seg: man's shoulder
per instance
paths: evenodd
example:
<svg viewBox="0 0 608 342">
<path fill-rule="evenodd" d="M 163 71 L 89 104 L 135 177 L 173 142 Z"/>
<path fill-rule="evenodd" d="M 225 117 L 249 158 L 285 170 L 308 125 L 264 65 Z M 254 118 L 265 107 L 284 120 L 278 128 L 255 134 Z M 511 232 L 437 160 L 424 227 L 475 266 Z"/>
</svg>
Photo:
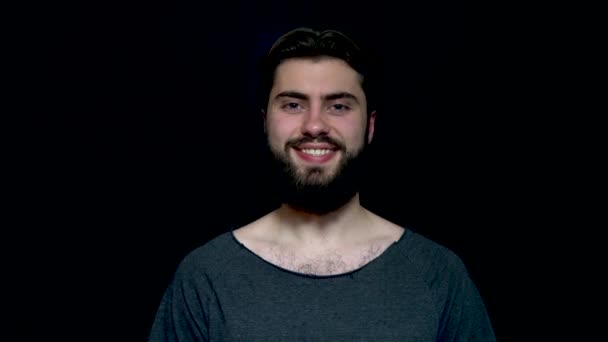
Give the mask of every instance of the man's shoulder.
<svg viewBox="0 0 608 342">
<path fill-rule="evenodd" d="M 234 243 L 231 231 L 227 231 L 213 237 L 188 253 L 181 261 L 178 268 L 178 273 L 195 274 L 200 273 L 204 273 L 208 275 L 212 275 L 220 271 L 226 263 L 230 261 L 235 255 L 238 250 L 238 245 Z"/>
<path fill-rule="evenodd" d="M 233 225 L 193 250 L 184 257 L 180 264 L 178 272 L 194 273 L 203 272 L 209 275 L 217 275 L 226 269 L 226 265 L 231 262 L 236 258 L 244 254 L 239 253 L 244 250 L 243 242 L 255 237 L 260 227 L 266 226 L 269 214 L 249 223 L 237 225 Z"/>
<path fill-rule="evenodd" d="M 445 245 L 440 243 L 435 240 L 408 228 L 405 234 L 406 240 L 401 249 L 402 254 L 406 259 L 408 263 L 420 272 L 424 274 L 435 274 L 439 273 L 450 274 L 462 274 L 467 273 L 466 268 L 462 260 L 452 249 Z"/>
</svg>

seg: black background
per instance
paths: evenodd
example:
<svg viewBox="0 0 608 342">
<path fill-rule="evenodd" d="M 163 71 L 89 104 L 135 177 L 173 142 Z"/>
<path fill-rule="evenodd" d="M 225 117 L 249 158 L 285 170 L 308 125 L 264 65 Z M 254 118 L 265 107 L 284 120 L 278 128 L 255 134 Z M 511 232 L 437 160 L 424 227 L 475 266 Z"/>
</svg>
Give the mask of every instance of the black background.
<svg viewBox="0 0 608 342">
<path fill-rule="evenodd" d="M 145 340 L 162 295 L 178 262 L 187 252 L 223 232 L 267 213 L 275 204 L 266 191 L 265 165 L 260 162 L 264 139 L 261 118 L 255 96 L 255 61 L 282 32 L 300 26 L 341 29 L 373 50 L 382 62 L 383 92 L 373 145 L 374 157 L 361 199 L 368 208 L 392 221 L 409 227 L 449 247 L 462 257 L 485 300 L 499 340 L 517 340 L 525 335 L 524 314 L 531 314 L 521 303 L 534 290 L 525 280 L 530 271 L 528 246 L 518 232 L 543 226 L 542 218 L 527 216 L 538 209 L 539 183 L 535 183 L 538 144 L 532 144 L 530 136 L 537 126 L 526 105 L 534 75 L 523 76 L 526 45 L 514 49 L 508 33 L 518 25 L 497 25 L 508 15 L 501 9 L 450 1 L 431 1 L 418 4 L 370 2 L 358 5 L 353 2 L 259 3 L 238 2 L 222 3 L 184 2 L 158 3 L 129 1 L 121 3 L 52 4 L 32 11 L 31 39 L 24 43 L 35 51 L 25 57 L 27 89 L 34 114 L 19 141 L 16 224 L 19 246 L 9 260 L 16 267 L 13 315 L 15 331 L 21 336 L 53 340 Z"/>
</svg>

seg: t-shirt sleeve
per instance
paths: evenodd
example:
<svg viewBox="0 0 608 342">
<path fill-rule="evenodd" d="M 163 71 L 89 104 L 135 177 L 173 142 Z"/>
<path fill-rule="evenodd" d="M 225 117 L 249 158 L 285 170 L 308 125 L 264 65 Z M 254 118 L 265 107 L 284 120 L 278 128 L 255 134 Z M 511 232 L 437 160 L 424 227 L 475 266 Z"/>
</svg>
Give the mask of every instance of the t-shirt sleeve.
<svg viewBox="0 0 608 342">
<path fill-rule="evenodd" d="M 474 341 L 485 342 L 495 342 L 496 340 L 494 333 L 486 308 L 478 290 L 467 272 L 465 266 L 459 258 L 455 257 L 450 260 L 448 267 L 445 271 L 448 279 L 448 289 L 444 304 L 439 334 L 439 341 L 462 342 L 470 342 Z"/>
<path fill-rule="evenodd" d="M 148 340 L 149 342 L 172 341 L 208 341 L 208 319 L 207 315 L 212 291 L 210 282 L 203 269 L 194 262 L 192 255 L 182 261 L 163 296 L 155 317 Z"/>
</svg>

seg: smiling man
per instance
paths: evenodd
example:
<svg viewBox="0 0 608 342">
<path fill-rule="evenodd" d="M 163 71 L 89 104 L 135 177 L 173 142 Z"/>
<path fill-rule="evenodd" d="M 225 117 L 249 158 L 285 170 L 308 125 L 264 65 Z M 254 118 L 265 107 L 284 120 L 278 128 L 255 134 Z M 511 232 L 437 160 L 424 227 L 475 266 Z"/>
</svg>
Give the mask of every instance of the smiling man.
<svg viewBox="0 0 608 342">
<path fill-rule="evenodd" d="M 345 35 L 336 31 L 318 31 L 302 28 L 285 33 L 271 48 L 263 65 L 262 99 L 264 104 L 262 111 L 269 150 L 275 162 L 273 179 L 280 190 L 282 206 L 249 224 L 218 236 L 192 252 L 182 261 L 163 298 L 150 335 L 152 341 L 496 341 L 483 302 L 462 261 L 450 250 L 404 227 L 399 226 L 375 214 L 360 204 L 359 189 L 367 148 L 374 136 L 376 115 L 374 108 L 373 75 L 360 48 Z"/>
<path fill-rule="evenodd" d="M 296 210 L 317 214 L 326 214 L 340 208 L 348 201 L 354 199 L 359 190 L 363 153 L 367 144 L 372 141 L 376 112 L 371 112 L 368 117 L 366 110 L 367 106 L 365 94 L 361 86 L 362 76 L 344 61 L 338 58 L 325 56 L 313 58 L 292 58 L 283 62 L 276 68 L 274 81 L 270 93 L 267 109 L 264 113 L 269 146 L 282 172 L 277 175 L 280 182 L 278 189 L 282 192 L 284 202 Z"/>
</svg>

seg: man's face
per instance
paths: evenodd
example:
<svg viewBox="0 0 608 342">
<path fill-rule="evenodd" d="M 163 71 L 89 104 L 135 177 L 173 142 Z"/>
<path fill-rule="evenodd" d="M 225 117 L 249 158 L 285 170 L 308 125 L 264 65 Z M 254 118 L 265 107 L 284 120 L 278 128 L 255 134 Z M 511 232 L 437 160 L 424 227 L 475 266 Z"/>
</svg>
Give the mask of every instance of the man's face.
<svg viewBox="0 0 608 342">
<path fill-rule="evenodd" d="M 268 136 L 268 144 L 273 155 L 283 170 L 282 175 L 287 177 L 282 185 L 286 188 L 287 201 L 295 201 L 298 206 L 315 207 L 314 203 L 329 202 L 321 205 L 324 209 L 303 208 L 315 211 L 325 211 L 332 210 L 342 202 L 351 198 L 358 190 L 358 176 L 361 152 L 373 136 L 375 115 L 371 115 L 368 125 L 366 111 L 366 98 L 361 86 L 360 75 L 343 61 L 335 58 L 309 59 L 299 58 L 285 61 L 277 67 L 273 87 L 270 93 L 265 124 Z"/>
</svg>

